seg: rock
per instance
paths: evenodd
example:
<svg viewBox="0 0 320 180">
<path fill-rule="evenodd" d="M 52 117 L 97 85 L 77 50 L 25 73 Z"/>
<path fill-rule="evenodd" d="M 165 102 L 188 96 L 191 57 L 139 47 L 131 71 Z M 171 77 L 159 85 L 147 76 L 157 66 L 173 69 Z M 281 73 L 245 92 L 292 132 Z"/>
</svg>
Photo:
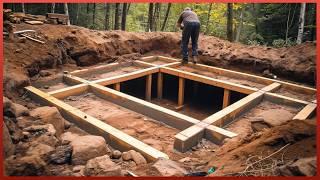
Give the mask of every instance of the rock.
<svg viewBox="0 0 320 180">
<path fill-rule="evenodd" d="M 72 125 L 70 122 L 65 120 L 64 123 L 64 125 L 65 129 L 69 129 Z"/>
<path fill-rule="evenodd" d="M 49 161 L 54 164 L 63 164 L 71 162 L 72 148 L 72 146 L 70 145 L 61 145 L 63 146 L 58 146 L 49 157 Z"/>
<path fill-rule="evenodd" d="M 190 157 L 186 157 L 181 159 L 178 161 L 182 163 L 188 162 L 191 162 L 191 158 Z"/>
<path fill-rule="evenodd" d="M 133 161 L 138 165 L 145 164 L 147 164 L 147 161 L 146 160 L 140 153 L 133 150 L 131 150 L 127 152 L 130 153 L 131 156 Z"/>
<path fill-rule="evenodd" d="M 54 136 L 47 134 L 43 134 L 41 135 L 35 139 L 35 142 L 40 142 L 47 145 L 54 147 L 59 143 L 59 140 Z"/>
<path fill-rule="evenodd" d="M 67 133 L 63 133 L 60 138 L 61 138 L 62 144 L 67 144 L 71 142 L 77 138 L 79 137 L 79 135 L 69 132 L 65 132 Z"/>
<path fill-rule="evenodd" d="M 7 127 L 5 123 L 3 126 L 3 135 L 2 139 L 3 143 L 3 149 L 4 157 L 6 158 L 14 154 L 15 150 L 15 145 L 13 144 Z"/>
<path fill-rule="evenodd" d="M 44 175 L 45 171 L 46 163 L 37 155 L 33 155 L 31 156 L 26 156 L 19 158 L 12 156 L 5 161 L 5 171 L 6 175 L 13 176 L 37 176 Z"/>
<path fill-rule="evenodd" d="M 3 105 L 4 115 L 10 117 L 14 117 L 16 118 L 21 116 L 25 116 L 29 115 L 29 109 L 19 104 L 14 103 L 9 99 L 5 97 L 3 97 Z"/>
<path fill-rule="evenodd" d="M 272 127 L 281 125 L 282 124 L 288 121 L 292 120 L 292 119 L 294 116 L 294 114 L 286 110 L 282 109 L 269 109 L 271 110 L 263 111 L 263 112 L 259 114 L 259 117 L 267 124 Z"/>
<path fill-rule="evenodd" d="M 46 70 L 41 70 L 39 73 L 41 77 L 44 77 L 52 75 L 51 74 L 51 72 Z"/>
<path fill-rule="evenodd" d="M 113 162 L 111 160 L 108 155 L 104 155 L 104 156 L 97 157 L 88 161 L 86 164 L 84 171 L 84 174 L 87 176 L 121 176 L 121 168 Z"/>
<path fill-rule="evenodd" d="M 112 152 L 112 158 L 117 159 L 119 159 L 120 158 L 122 154 L 119 150 L 116 150 Z"/>
<path fill-rule="evenodd" d="M 56 131 L 52 124 L 46 124 L 44 125 L 33 125 L 23 129 L 24 131 L 28 131 L 29 132 L 33 135 L 38 136 L 42 134 L 46 134 L 50 136 L 54 136 L 56 133 Z"/>
<path fill-rule="evenodd" d="M 126 161 L 132 160 L 132 157 L 130 153 L 128 152 L 123 152 L 122 154 L 122 158 L 125 162 Z"/>
<path fill-rule="evenodd" d="M 80 136 L 75 139 L 70 143 L 73 149 L 72 156 L 72 164 L 76 165 L 80 165 L 84 164 L 90 159 L 107 154 L 108 150 L 105 140 L 103 137 L 99 136 L 85 135 L 87 136 Z"/>
<path fill-rule="evenodd" d="M 45 107 L 40 107 L 35 109 L 30 112 L 30 116 L 31 116 L 42 121 L 46 123 L 52 124 L 56 130 L 57 134 L 57 137 L 60 137 L 64 130 L 64 124 L 65 120 L 64 119 L 60 114 L 57 108 L 55 107 L 43 106 Z"/>
<path fill-rule="evenodd" d="M 263 120 L 265 119 L 260 118 L 256 118 L 258 119 L 255 119 L 251 121 L 250 120 L 252 130 L 255 132 L 258 132 L 264 129 L 270 128 L 271 126 L 267 123 Z"/>
<path fill-rule="evenodd" d="M 288 164 L 282 166 L 277 169 L 278 173 L 283 176 L 315 176 L 317 173 L 317 162 L 316 157 L 310 157 L 306 158 L 303 158 L 299 159 L 296 161 L 289 162 Z"/>
<path fill-rule="evenodd" d="M 74 166 L 72 170 L 73 171 L 73 175 L 76 176 L 84 176 L 84 170 L 85 166 L 83 165 L 76 165 L 78 166 Z"/>
<path fill-rule="evenodd" d="M 179 164 L 171 160 L 166 159 L 162 158 L 159 158 L 152 166 L 152 170 L 154 170 L 158 172 L 161 176 L 183 176 L 188 173 L 185 169 L 179 166 Z"/>
<path fill-rule="evenodd" d="M 38 144 L 36 144 L 28 148 L 28 149 L 26 153 L 26 155 L 31 156 L 38 156 L 42 158 L 43 160 L 47 160 L 47 157 L 50 155 L 48 154 L 54 151 L 54 148 L 50 146 L 40 143 Z"/>
</svg>

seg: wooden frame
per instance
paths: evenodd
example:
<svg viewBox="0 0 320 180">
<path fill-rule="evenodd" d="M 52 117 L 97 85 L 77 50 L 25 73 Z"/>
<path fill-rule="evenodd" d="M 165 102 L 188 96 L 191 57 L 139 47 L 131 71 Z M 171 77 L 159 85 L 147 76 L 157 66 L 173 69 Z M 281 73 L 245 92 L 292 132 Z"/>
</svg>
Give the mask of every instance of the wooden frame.
<svg viewBox="0 0 320 180">
<path fill-rule="evenodd" d="M 106 138 L 112 139 L 114 146 L 119 146 L 125 149 L 133 148 L 145 155 L 148 160 L 154 160 L 159 157 L 169 158 L 166 155 L 150 147 L 130 136 L 90 116 L 75 108 L 64 103 L 57 99 L 63 99 L 69 96 L 82 94 L 89 91 L 104 99 L 162 122 L 172 127 L 182 130 L 175 137 L 174 148 L 180 151 L 185 152 L 195 145 L 203 138 L 205 138 L 217 144 L 221 143 L 224 138 L 234 138 L 237 134 L 226 130 L 222 128 L 233 121 L 242 114 L 254 107 L 263 100 L 267 100 L 275 103 L 304 108 L 292 119 L 297 120 L 303 120 L 309 118 L 315 114 L 316 102 L 309 102 L 296 99 L 277 94 L 278 88 L 286 88 L 291 90 L 308 94 L 316 93 L 315 89 L 294 84 L 229 70 L 199 64 L 191 65 L 199 69 L 216 73 L 220 75 L 234 78 L 243 79 L 266 85 L 262 89 L 254 88 L 235 83 L 217 79 L 189 72 L 185 72 L 174 68 L 181 64 L 178 60 L 161 56 L 154 56 L 150 57 L 144 57 L 140 60 L 132 63 L 146 68 L 140 70 L 108 78 L 91 81 L 80 78 L 91 72 L 104 71 L 111 71 L 115 68 L 120 68 L 120 63 L 113 63 L 108 65 L 98 66 L 91 69 L 87 69 L 79 70 L 63 75 L 63 81 L 74 86 L 69 87 L 57 90 L 47 93 L 41 91 L 33 87 L 26 88 L 31 98 L 40 103 L 56 106 L 64 117 L 68 120 L 75 122 L 80 127 L 92 133 L 99 133 Z M 152 75 L 158 72 L 157 91 L 157 97 L 161 100 L 163 92 L 163 73 L 173 75 L 179 77 L 178 106 L 183 106 L 184 100 L 184 91 L 185 79 L 192 80 L 196 82 L 224 88 L 223 109 L 201 121 L 154 104 L 150 103 L 152 91 Z M 126 81 L 142 77 L 146 76 L 146 101 L 134 97 L 120 92 L 120 83 Z M 244 98 L 230 105 L 230 91 L 234 91 L 249 95 Z M 166 62 L 166 64 L 160 65 L 152 64 L 152 62 L 158 60 Z M 106 87 L 105 86 L 114 84 L 115 90 Z"/>
</svg>

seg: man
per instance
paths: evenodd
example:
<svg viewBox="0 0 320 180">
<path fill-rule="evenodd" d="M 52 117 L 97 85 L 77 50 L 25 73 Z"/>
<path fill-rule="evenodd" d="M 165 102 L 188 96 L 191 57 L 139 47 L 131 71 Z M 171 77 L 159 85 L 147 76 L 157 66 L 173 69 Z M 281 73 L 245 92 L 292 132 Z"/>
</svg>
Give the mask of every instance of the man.
<svg viewBox="0 0 320 180">
<path fill-rule="evenodd" d="M 188 7 L 184 9 L 184 10 L 180 15 L 180 16 L 177 22 L 177 27 L 183 29 L 181 45 L 183 58 L 182 61 L 183 64 L 188 63 L 188 46 L 190 37 L 191 37 L 192 45 L 192 61 L 195 65 L 197 62 L 197 58 L 198 54 L 197 52 L 198 44 L 198 40 L 200 28 L 200 22 L 198 17 L 196 13 L 191 10 L 192 9 Z"/>
</svg>

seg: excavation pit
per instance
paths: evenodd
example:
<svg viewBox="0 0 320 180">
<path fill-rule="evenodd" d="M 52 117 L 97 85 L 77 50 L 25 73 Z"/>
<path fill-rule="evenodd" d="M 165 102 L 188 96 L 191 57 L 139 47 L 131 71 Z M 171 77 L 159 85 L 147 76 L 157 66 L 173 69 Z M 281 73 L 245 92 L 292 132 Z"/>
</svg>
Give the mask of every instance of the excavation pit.
<svg viewBox="0 0 320 180">
<path fill-rule="evenodd" d="M 111 146 L 122 151 L 134 149 L 142 153 L 149 161 L 153 161 L 160 157 L 178 160 L 184 157 L 195 157 L 206 160 L 212 150 L 218 148 L 224 143 L 224 139 L 238 140 L 250 133 L 249 129 L 252 121 L 275 117 L 280 117 L 286 119 L 283 121 L 296 120 L 304 120 L 315 117 L 316 103 L 315 98 L 316 90 L 308 87 L 234 71 L 197 64 L 197 65 L 188 64 L 182 66 L 179 60 L 158 56 L 156 57 L 145 57 L 132 63 L 114 63 L 72 72 L 64 75 L 58 83 L 54 84 L 45 92 L 40 89 L 42 85 L 37 88 L 30 86 L 26 88 L 30 97 L 36 101 L 45 105 L 56 106 L 65 118 L 90 133 L 104 136 Z M 70 86 L 66 88 L 58 89 L 63 82 Z M 300 94 L 305 96 L 300 98 Z"/>
</svg>

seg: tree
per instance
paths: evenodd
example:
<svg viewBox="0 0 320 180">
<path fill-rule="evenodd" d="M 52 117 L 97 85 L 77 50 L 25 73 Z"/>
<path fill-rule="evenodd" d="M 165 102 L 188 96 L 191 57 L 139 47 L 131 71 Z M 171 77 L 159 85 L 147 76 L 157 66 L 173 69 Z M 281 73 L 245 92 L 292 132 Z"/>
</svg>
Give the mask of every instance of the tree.
<svg viewBox="0 0 320 180">
<path fill-rule="evenodd" d="M 21 5 L 22 9 L 22 12 L 25 13 L 25 6 L 23 2 Z"/>
<path fill-rule="evenodd" d="M 148 26 L 147 24 L 146 32 L 151 31 L 153 31 L 153 23 L 154 25 L 153 19 L 154 21 L 153 14 L 153 3 L 149 3 L 149 11 L 148 15 L 149 13 L 148 18 Z"/>
<path fill-rule="evenodd" d="M 299 22 L 299 26 L 297 39 L 296 43 L 297 41 L 297 44 L 301 44 L 302 41 L 304 28 L 305 14 L 306 3 L 301 3 L 300 13 Z"/>
<path fill-rule="evenodd" d="M 125 31 L 126 29 L 126 24 L 127 10 L 127 3 L 123 3 L 122 17 L 121 24 L 121 30 Z"/>
<path fill-rule="evenodd" d="M 207 19 L 206 26 L 205 34 L 208 34 L 209 28 L 209 24 L 211 13 L 212 7 L 212 3 L 210 3 L 208 11 Z"/>
<path fill-rule="evenodd" d="M 243 24 L 243 19 L 244 7 L 241 8 L 240 18 L 240 22 L 237 29 L 237 32 L 235 40 L 237 42 L 239 42 L 240 36 L 242 30 Z"/>
<path fill-rule="evenodd" d="M 153 24 L 154 31 L 157 31 L 158 30 L 158 26 L 160 21 L 160 12 L 161 4 L 159 3 L 155 3 L 154 13 L 153 17 L 155 19 L 153 20 L 154 26 Z"/>
<path fill-rule="evenodd" d="M 70 19 L 69 14 L 68 7 L 67 3 L 64 3 L 64 11 L 66 16 L 68 16 L 67 25 L 70 25 Z"/>
<path fill-rule="evenodd" d="M 165 27 L 167 23 L 168 17 L 170 12 L 171 4 L 173 3 L 168 3 L 168 4 L 165 16 L 161 29 L 161 31 L 164 31 Z"/>
<path fill-rule="evenodd" d="M 106 30 L 110 30 L 110 4 L 109 3 L 105 3 L 105 27 L 104 25 L 105 29 Z"/>
<path fill-rule="evenodd" d="M 231 43 L 233 40 L 233 4 L 231 3 L 227 3 L 227 38 Z"/>
<path fill-rule="evenodd" d="M 51 12 L 52 13 L 54 13 L 55 7 L 55 3 L 52 3 Z"/>
<path fill-rule="evenodd" d="M 119 23 L 120 17 L 119 19 L 120 13 L 120 3 L 116 3 L 115 12 L 114 24 L 114 28 L 115 30 L 119 30 L 120 26 L 120 21 Z"/>
<path fill-rule="evenodd" d="M 93 29 L 95 26 L 95 22 L 96 8 L 96 3 L 94 3 L 93 5 L 93 9 L 92 20 L 93 18 L 92 24 Z"/>
</svg>

